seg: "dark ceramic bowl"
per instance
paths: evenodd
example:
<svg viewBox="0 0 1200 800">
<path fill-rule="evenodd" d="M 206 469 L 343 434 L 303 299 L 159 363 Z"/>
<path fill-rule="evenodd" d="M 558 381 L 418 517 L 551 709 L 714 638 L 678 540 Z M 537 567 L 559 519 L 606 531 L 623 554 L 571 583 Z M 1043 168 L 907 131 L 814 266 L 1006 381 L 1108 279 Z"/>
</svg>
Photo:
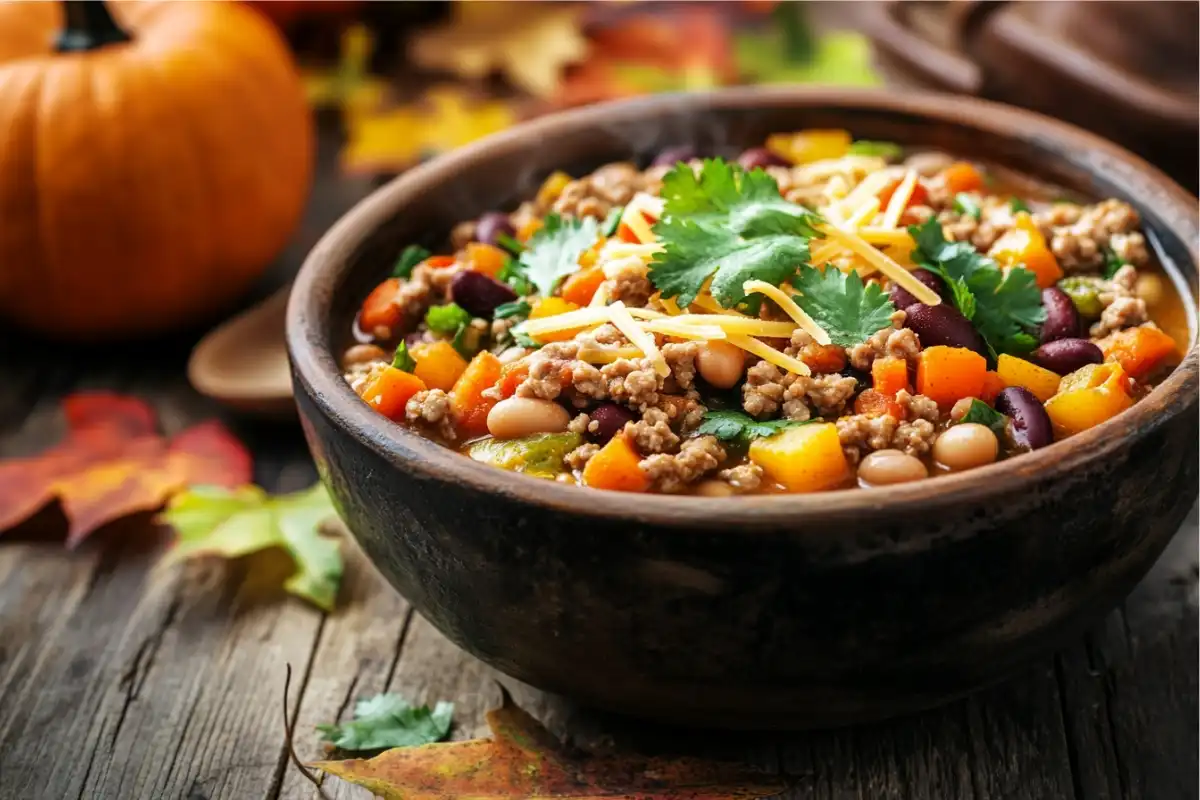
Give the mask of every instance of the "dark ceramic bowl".
<svg viewBox="0 0 1200 800">
<path fill-rule="evenodd" d="M 930 146 L 1007 165 L 1093 197 L 1123 197 L 1136 207 L 1186 301 L 1192 340 L 1195 336 L 1197 201 L 1139 158 L 1073 127 L 1009 107 L 950 97 L 780 89 L 655 98 L 589 108 L 531 122 L 420 167 L 380 189 L 334 227 L 308 257 L 291 296 L 287 326 L 299 412 L 322 478 L 359 543 L 393 585 L 452 641 L 510 676 L 606 709 L 670 721 L 740 727 L 830 726 L 880 718 L 932 706 L 997 680 L 1062 645 L 1068 636 L 1116 605 L 1148 569 L 1183 520 L 1197 493 L 1197 350 L 1192 343 L 1180 368 L 1134 408 L 1087 432 L 1029 455 L 966 473 L 888 488 L 807 495 L 720 499 L 607 493 L 539 480 L 486 467 L 407 431 L 367 409 L 340 378 L 334 355 L 361 300 L 406 243 L 442 244 L 454 223 L 497 207 L 511 207 L 554 168 L 578 173 L 614 159 L 643 158 L 668 145 L 695 143 L 702 152 L 760 143 L 769 132 L 812 127 L 850 129 L 856 137 Z"/>
</svg>

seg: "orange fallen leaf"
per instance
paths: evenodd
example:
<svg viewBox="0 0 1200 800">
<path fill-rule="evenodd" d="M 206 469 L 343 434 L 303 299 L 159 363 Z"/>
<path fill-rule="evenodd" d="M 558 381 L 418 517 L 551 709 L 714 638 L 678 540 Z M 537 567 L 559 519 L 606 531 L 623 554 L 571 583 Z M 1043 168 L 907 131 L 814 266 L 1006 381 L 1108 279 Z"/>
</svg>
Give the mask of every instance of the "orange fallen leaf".
<svg viewBox="0 0 1200 800">
<path fill-rule="evenodd" d="M 442 800 L 466 796 L 478 800 L 602 798 L 636 798 L 640 800 L 716 800 L 770 797 L 786 789 L 779 778 L 748 769 L 742 765 L 691 758 L 646 757 L 632 754 L 578 755 L 568 752 L 561 743 L 533 718 L 513 704 L 506 691 L 501 707 L 486 714 L 494 739 L 395 748 L 369 760 L 322 761 L 309 765 L 363 787 L 388 800 Z"/>
<path fill-rule="evenodd" d="M 409 58 L 422 69 L 447 71 L 465 79 L 479 81 L 494 73 L 501 73 L 512 85 L 537 97 L 550 97 L 556 90 L 565 66 L 582 60 L 589 46 L 580 29 L 583 8 L 579 5 L 544 2 L 460 2 L 453 6 L 453 19 L 445 25 L 423 31 L 411 40 L 408 50 Z"/>
<path fill-rule="evenodd" d="M 67 544 L 72 548 L 100 526 L 130 514 L 159 508 L 169 497 L 189 485 L 207 484 L 233 487 L 251 481 L 251 456 L 223 425 L 213 420 L 193 426 L 168 441 L 157 433 L 153 409 L 139 399 L 106 392 L 89 392 L 70 395 L 62 402 L 68 433 L 62 442 L 37 456 L 0 462 L 0 534 L 23 521 L 54 500 L 58 499 L 69 522 Z"/>
</svg>

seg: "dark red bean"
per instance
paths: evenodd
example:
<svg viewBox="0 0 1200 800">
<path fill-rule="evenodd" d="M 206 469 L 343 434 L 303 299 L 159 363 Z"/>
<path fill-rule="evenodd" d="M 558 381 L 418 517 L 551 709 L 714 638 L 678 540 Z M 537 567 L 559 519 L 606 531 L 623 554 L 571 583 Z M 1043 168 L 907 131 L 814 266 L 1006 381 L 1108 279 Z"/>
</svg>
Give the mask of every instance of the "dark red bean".
<svg viewBox="0 0 1200 800">
<path fill-rule="evenodd" d="M 497 306 L 516 299 L 517 295 L 510 287 L 481 273 L 469 270 L 462 270 L 455 275 L 450 284 L 450 298 L 458 305 L 475 317 L 490 317 Z"/>
<path fill-rule="evenodd" d="M 905 326 L 916 332 L 923 347 L 940 345 L 970 349 L 986 357 L 988 353 L 983 338 L 968 320 L 956 309 L 947 303 L 931 306 L 918 303 L 907 307 Z"/>
<path fill-rule="evenodd" d="M 625 424 L 634 420 L 635 416 L 628 408 L 614 403 L 607 402 L 598 406 L 589 413 L 590 418 L 596 425 L 596 429 L 590 433 L 599 443 L 605 443 L 624 428 Z"/>
<path fill-rule="evenodd" d="M 1047 316 L 1041 328 L 1041 342 L 1045 343 L 1057 340 L 1078 337 L 1081 331 L 1079 314 L 1070 297 L 1063 291 L 1056 287 L 1042 289 L 1042 302 Z"/>
<path fill-rule="evenodd" d="M 1041 402 L 1029 391 L 1021 387 L 1007 387 L 998 394 L 995 401 L 995 409 L 1011 419 L 1010 435 L 1014 443 L 1022 449 L 1035 450 L 1053 443 L 1052 424 Z"/>
<path fill-rule="evenodd" d="M 1043 344 L 1032 353 L 1031 360 L 1037 364 L 1060 375 L 1067 375 L 1089 364 L 1101 364 L 1104 359 L 1103 353 L 1099 347 L 1087 339 L 1077 338 L 1062 338 Z"/>
<path fill-rule="evenodd" d="M 652 166 L 673 166 L 678 163 L 691 161 L 693 159 L 697 158 L 697 150 L 691 146 L 685 145 L 683 146 L 670 147 L 663 150 L 656 156 L 652 162 Z"/>
<path fill-rule="evenodd" d="M 475 237 L 477 241 L 493 245 L 499 245 L 498 238 L 503 235 L 511 237 L 515 235 L 515 229 L 509 220 L 508 215 L 501 212 L 487 212 L 480 217 L 477 223 Z"/>
<path fill-rule="evenodd" d="M 947 296 L 945 284 L 939 276 L 925 269 L 915 269 L 911 274 L 923 284 L 935 292 L 945 300 Z M 892 283 L 889 292 L 890 299 L 897 310 L 907 309 L 909 305 L 917 304 L 918 300 L 907 290 L 896 283 Z"/>
<path fill-rule="evenodd" d="M 738 157 L 737 162 L 745 169 L 764 168 L 770 166 L 790 166 L 789 162 L 766 149 L 761 147 L 747 149 Z"/>
</svg>

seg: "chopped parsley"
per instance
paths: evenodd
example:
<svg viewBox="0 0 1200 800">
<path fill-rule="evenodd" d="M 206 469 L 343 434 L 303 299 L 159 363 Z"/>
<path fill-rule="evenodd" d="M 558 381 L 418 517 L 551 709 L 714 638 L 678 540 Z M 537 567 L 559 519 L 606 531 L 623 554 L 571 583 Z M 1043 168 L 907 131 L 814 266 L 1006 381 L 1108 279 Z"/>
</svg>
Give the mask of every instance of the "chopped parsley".
<svg viewBox="0 0 1200 800">
<path fill-rule="evenodd" d="M 1012 213 L 1029 212 L 1031 211 L 1030 207 L 1020 198 L 1012 195 L 1009 200 L 1009 207 Z"/>
<path fill-rule="evenodd" d="M 809 239 L 820 235 L 815 226 L 822 220 L 810 210 L 781 198 L 776 181 L 759 168 L 747 172 L 720 159 L 706 159 L 698 176 L 688 165 L 678 165 L 664 176 L 662 194 L 665 201 L 663 217 L 653 227 L 663 249 L 650 265 L 649 278 L 665 297 L 675 297 L 680 305 L 690 304 L 711 277 L 711 293 L 723 307 L 734 307 L 747 299 L 742 285 L 748 280 L 759 279 L 777 286 L 792 276 L 800 265 L 809 262 Z"/>
<path fill-rule="evenodd" d="M 543 345 L 530 335 L 520 330 L 512 330 L 511 333 L 516 344 L 529 349 L 539 349 Z"/>
<path fill-rule="evenodd" d="M 611 237 L 617 232 L 624 210 L 624 206 L 617 206 L 611 210 L 601 225 L 600 230 L 601 234 L 606 238 Z"/>
<path fill-rule="evenodd" d="M 1106 279 L 1111 280 L 1119 269 L 1126 263 L 1109 245 L 1103 247 L 1104 263 L 1102 275 Z"/>
<path fill-rule="evenodd" d="M 559 281 L 580 269 L 579 260 L 583 253 L 596 243 L 598 236 L 598 226 L 596 220 L 589 217 L 573 219 L 565 219 L 553 211 L 544 218 L 542 227 L 530 239 L 519 260 L 521 274 L 531 282 L 543 296 L 551 296 Z"/>
<path fill-rule="evenodd" d="M 994 261 L 978 253 L 970 242 L 950 242 L 945 239 L 941 225 L 933 218 L 925 223 L 908 229 L 917 246 L 912 255 L 914 261 L 943 278 L 951 290 L 955 306 L 972 322 L 987 344 L 994 359 L 1000 353 L 1025 353 L 1037 346 L 1037 340 L 1028 331 L 1045 321 L 1045 312 L 1034 274 L 1021 266 L 1003 272 Z"/>
<path fill-rule="evenodd" d="M 989 428 L 999 437 L 1003 437 L 1008 421 L 1008 417 L 996 411 L 985 403 L 973 397 L 968 412 L 955 424 L 970 423 L 977 423 Z"/>
<path fill-rule="evenodd" d="M 517 294 L 522 296 L 532 294 L 535 288 L 525 273 L 524 266 L 516 259 L 508 259 L 497 274 L 497 279 L 509 285 Z"/>
<path fill-rule="evenodd" d="M 759 421 L 740 411 L 707 411 L 696 433 L 703 435 L 712 435 L 724 441 L 745 445 L 755 438 L 768 437 L 785 429 L 817 421 L 813 419 L 803 421 L 786 419 Z"/>
<path fill-rule="evenodd" d="M 505 233 L 501 233 L 496 236 L 496 241 L 498 245 L 514 255 L 518 255 L 524 251 L 525 247 L 523 243 L 511 236 Z"/>
<path fill-rule="evenodd" d="M 847 152 L 852 155 L 867 156 L 875 156 L 890 160 L 899 158 L 903 154 L 903 150 L 898 144 L 886 141 L 856 140 L 850 144 Z"/>
<path fill-rule="evenodd" d="M 443 305 L 432 306 L 425 315 L 425 322 L 430 331 L 443 335 L 456 334 L 459 328 L 470 323 L 471 314 L 453 302 Z"/>
<path fill-rule="evenodd" d="M 416 366 L 415 361 L 409 352 L 405 341 L 401 340 L 395 350 L 392 362 L 392 366 L 404 372 L 412 373 Z"/>
<path fill-rule="evenodd" d="M 392 276 L 398 278 L 406 278 L 410 277 L 416 265 L 427 259 L 432 255 L 430 251 L 418 245 L 409 245 L 402 252 L 392 270 Z"/>
<path fill-rule="evenodd" d="M 982 218 L 982 210 L 978 202 L 970 193 L 961 192 L 955 195 L 953 205 L 953 210 L 958 213 L 969 216 L 978 221 Z"/>
<path fill-rule="evenodd" d="M 523 299 L 504 303 L 495 308 L 493 314 L 493 319 L 506 319 L 512 317 L 519 317 L 523 318 L 528 317 L 531 310 L 531 305 Z"/>
<path fill-rule="evenodd" d="M 455 350 L 466 359 L 470 359 L 480 350 L 482 335 L 480 331 L 472 327 L 469 322 L 458 325 L 451 342 Z"/>
<path fill-rule="evenodd" d="M 828 268 L 823 271 L 803 265 L 793 283 L 802 295 L 796 298 L 797 304 L 825 330 L 836 345 L 848 347 L 861 343 L 879 330 L 890 326 L 890 319 L 895 310 L 888 296 L 877 283 L 865 284 L 856 272 L 844 273 L 834 268 Z"/>
</svg>

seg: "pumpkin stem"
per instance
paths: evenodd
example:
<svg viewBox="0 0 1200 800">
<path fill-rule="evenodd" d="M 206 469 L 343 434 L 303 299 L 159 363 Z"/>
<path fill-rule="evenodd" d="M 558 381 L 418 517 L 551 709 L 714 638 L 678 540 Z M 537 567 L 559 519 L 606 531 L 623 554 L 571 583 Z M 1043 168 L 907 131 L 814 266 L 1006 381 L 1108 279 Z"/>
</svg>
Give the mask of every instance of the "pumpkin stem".
<svg viewBox="0 0 1200 800">
<path fill-rule="evenodd" d="M 64 10 L 65 25 L 55 39 L 56 52 L 82 52 L 100 48 L 112 44 L 131 41 L 131 36 L 117 24 L 103 0 L 60 0 Z"/>
</svg>

